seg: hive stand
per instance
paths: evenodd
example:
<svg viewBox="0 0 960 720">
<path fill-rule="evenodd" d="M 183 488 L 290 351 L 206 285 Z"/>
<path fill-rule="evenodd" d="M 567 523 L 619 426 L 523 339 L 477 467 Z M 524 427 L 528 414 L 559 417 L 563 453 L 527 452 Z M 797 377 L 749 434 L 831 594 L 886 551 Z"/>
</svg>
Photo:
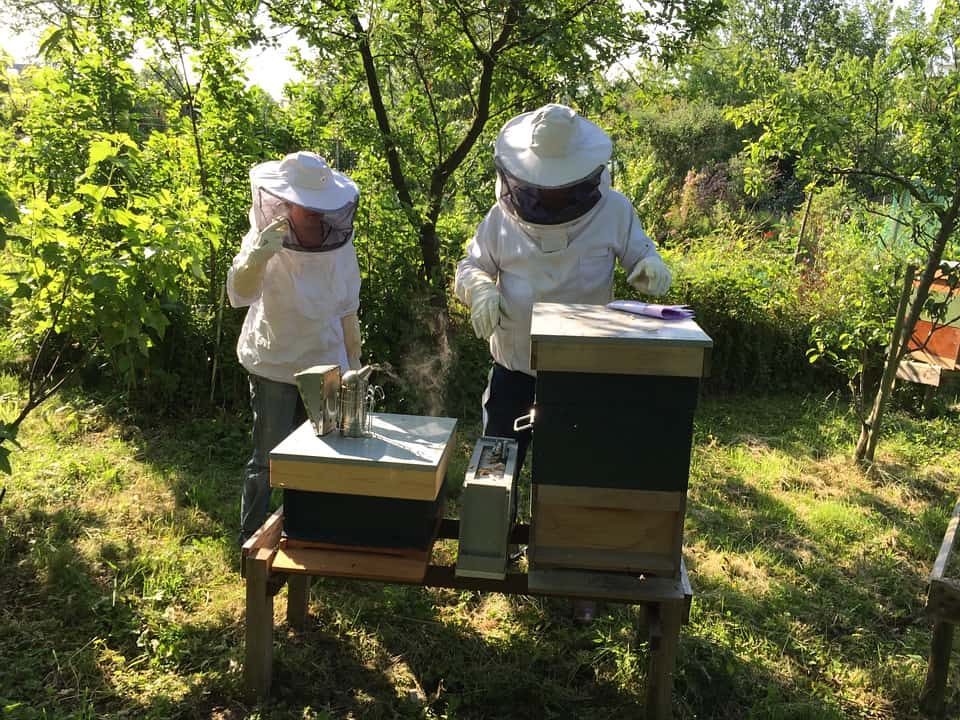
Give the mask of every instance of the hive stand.
<svg viewBox="0 0 960 720">
<path fill-rule="evenodd" d="M 455 576 L 455 565 L 431 564 L 428 553 L 424 556 L 284 546 L 281 540 L 284 510 L 281 506 L 243 546 L 241 568 L 246 584 L 246 599 L 244 683 L 247 692 L 259 700 L 269 696 L 273 677 L 274 597 L 287 585 L 287 623 L 293 630 L 303 629 L 307 621 L 310 578 L 325 576 L 509 594 L 556 596 L 633 604 L 645 607 L 644 637 L 650 644 L 646 689 L 647 719 L 668 720 L 672 717 L 672 689 L 681 625 L 688 622 L 692 593 L 685 566 L 681 565 L 679 578 L 647 577 L 558 569 L 524 572 L 512 568 L 504 580 Z M 443 519 L 438 529 L 437 538 L 458 539 L 459 521 Z M 529 526 L 518 525 L 509 539 L 516 544 L 529 542 Z"/>
<path fill-rule="evenodd" d="M 925 683 L 920 696 L 920 704 L 923 711 L 934 717 L 943 717 L 947 675 L 952 645 L 954 625 L 960 622 L 960 579 L 948 577 L 947 573 L 960 522 L 960 501 L 954 509 L 929 578 L 929 585 L 926 612 L 933 620 L 932 640 Z"/>
</svg>

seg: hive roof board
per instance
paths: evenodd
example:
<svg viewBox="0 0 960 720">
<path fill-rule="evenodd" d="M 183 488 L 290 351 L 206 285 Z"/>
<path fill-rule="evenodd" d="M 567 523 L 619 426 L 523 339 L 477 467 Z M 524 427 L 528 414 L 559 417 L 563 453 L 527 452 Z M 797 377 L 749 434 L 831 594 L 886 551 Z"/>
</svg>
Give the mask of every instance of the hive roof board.
<svg viewBox="0 0 960 720">
<path fill-rule="evenodd" d="M 371 413 L 371 436 L 359 438 L 345 437 L 336 431 L 320 437 L 316 436 L 310 423 L 306 421 L 270 452 L 270 482 L 273 487 L 312 491 L 432 501 L 436 498 L 443 481 L 450 455 L 453 451 L 457 420 L 452 418 L 380 413 Z"/>
<path fill-rule="evenodd" d="M 531 331 L 531 366 L 538 370 L 627 374 L 645 374 L 701 377 L 706 374 L 712 340 L 693 319 L 665 320 L 609 309 L 602 305 L 555 303 L 536 303 L 533 308 Z"/>
</svg>

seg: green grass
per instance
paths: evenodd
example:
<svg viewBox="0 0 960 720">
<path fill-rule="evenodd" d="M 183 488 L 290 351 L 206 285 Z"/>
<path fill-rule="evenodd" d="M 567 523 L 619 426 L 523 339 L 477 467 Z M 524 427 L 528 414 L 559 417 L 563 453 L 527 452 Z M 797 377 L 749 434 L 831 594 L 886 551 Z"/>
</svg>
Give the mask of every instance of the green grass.
<svg viewBox="0 0 960 720">
<path fill-rule="evenodd" d="M 636 611 L 608 604 L 591 627 L 572 624 L 567 602 L 322 579 L 313 584 L 308 628 L 300 635 L 287 631 L 282 599 L 276 603 L 275 692 L 269 702 L 255 707 L 242 696 L 243 595 L 235 545 L 241 470 L 247 454 L 247 428 L 237 417 L 199 418 L 154 426 L 114 416 L 91 399 L 55 399 L 31 416 L 19 435 L 25 449 L 14 454 L 15 476 L 0 479 L 8 491 L 0 509 L 0 701 L 4 718 L 609 718 L 642 718 L 647 645 L 635 639 Z M 857 428 L 844 403 L 812 397 L 706 400 L 698 413 L 688 504 L 685 551 L 695 594 L 690 624 L 683 631 L 675 685 L 675 711 L 678 718 L 915 718 L 931 633 L 923 612 L 926 579 L 960 486 L 960 437 L 956 407 L 934 421 L 892 414 L 875 469 L 865 474 L 848 461 Z M 450 478 L 459 482 L 478 429 L 464 426 Z M 16 408 L 16 382 L 0 375 L 0 414 L 7 418 Z M 950 713 L 960 715 L 960 663 L 955 656 L 950 675 Z"/>
</svg>

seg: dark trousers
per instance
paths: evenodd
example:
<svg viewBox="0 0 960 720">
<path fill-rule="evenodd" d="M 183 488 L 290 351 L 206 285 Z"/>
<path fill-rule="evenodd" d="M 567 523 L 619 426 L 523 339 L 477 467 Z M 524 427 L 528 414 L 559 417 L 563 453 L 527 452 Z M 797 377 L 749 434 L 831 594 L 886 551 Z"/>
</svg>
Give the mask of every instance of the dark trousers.
<svg viewBox="0 0 960 720">
<path fill-rule="evenodd" d="M 518 441 L 517 465 L 514 488 L 512 494 L 511 522 L 515 522 L 517 507 L 517 492 L 516 481 L 519 477 L 528 447 L 532 438 L 532 431 L 528 429 L 520 432 L 514 431 L 514 421 L 519 417 L 529 414 L 533 408 L 535 392 L 535 378 L 523 372 L 509 370 L 501 365 L 495 363 L 489 375 L 488 384 L 483 396 L 483 415 L 484 427 L 483 432 L 485 436 L 512 438 Z"/>
<path fill-rule="evenodd" d="M 269 481 L 269 452 L 307 419 L 297 386 L 274 381 L 255 375 L 250 375 L 250 393 L 253 424 L 252 432 L 253 450 L 245 469 L 241 506 L 241 519 L 240 540 L 241 544 L 266 521 L 271 496 L 271 489 Z"/>
</svg>

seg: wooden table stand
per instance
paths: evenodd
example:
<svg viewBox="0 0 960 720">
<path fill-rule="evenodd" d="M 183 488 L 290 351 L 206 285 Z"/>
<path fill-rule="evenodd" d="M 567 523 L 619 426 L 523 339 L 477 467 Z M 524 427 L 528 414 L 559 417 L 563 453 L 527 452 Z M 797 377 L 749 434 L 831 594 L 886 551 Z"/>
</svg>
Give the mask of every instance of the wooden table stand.
<svg viewBox="0 0 960 720">
<path fill-rule="evenodd" d="M 930 716 L 943 718 L 947 676 L 952 645 L 954 625 L 960 621 L 960 580 L 946 576 L 960 521 L 960 501 L 954 509 L 929 578 L 929 585 L 926 612 L 933 620 L 932 640 L 925 683 L 920 696 L 920 708 Z"/>
<path fill-rule="evenodd" d="M 560 569 L 509 572 L 504 580 L 456 577 L 454 565 L 435 565 L 426 560 L 359 552 L 317 549 L 282 549 L 280 541 L 283 519 L 281 506 L 243 546 L 241 570 L 246 582 L 246 598 L 244 683 L 246 691 L 255 699 L 265 699 L 270 693 L 273 671 L 273 598 L 286 584 L 288 588 L 286 620 L 291 629 L 302 629 L 306 623 L 311 577 L 329 576 L 414 585 L 526 595 L 558 596 L 642 605 L 645 609 L 645 635 L 650 647 L 646 687 L 647 719 L 668 720 L 672 717 L 672 690 L 681 626 L 688 622 L 692 592 L 683 563 L 679 579 Z M 438 539 L 458 539 L 459 521 L 443 519 L 438 530 Z M 527 543 L 530 526 L 516 526 L 510 540 L 514 543 Z"/>
</svg>

